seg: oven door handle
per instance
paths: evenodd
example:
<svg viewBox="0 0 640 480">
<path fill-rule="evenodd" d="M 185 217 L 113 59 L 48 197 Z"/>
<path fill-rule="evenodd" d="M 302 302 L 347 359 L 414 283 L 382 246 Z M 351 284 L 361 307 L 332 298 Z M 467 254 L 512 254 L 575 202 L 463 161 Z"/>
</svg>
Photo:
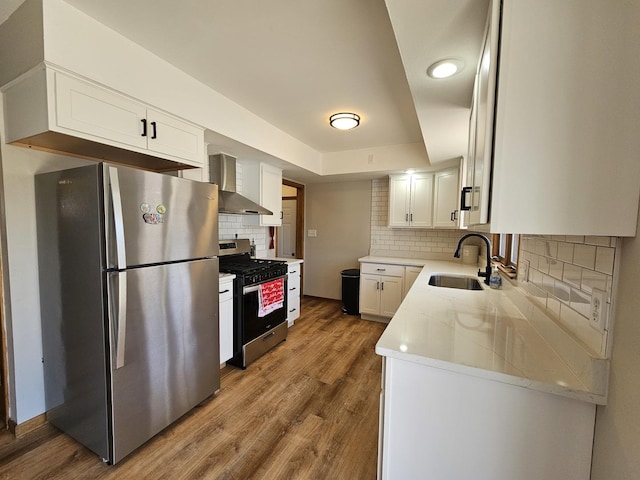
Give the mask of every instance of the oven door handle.
<svg viewBox="0 0 640 480">
<path fill-rule="evenodd" d="M 282 276 L 273 278 L 255 285 L 248 286 L 243 288 L 242 293 L 243 291 L 243 295 L 246 295 L 250 293 L 258 291 L 261 284 L 266 283 L 280 279 L 286 279 L 288 275 L 284 275 Z"/>
</svg>

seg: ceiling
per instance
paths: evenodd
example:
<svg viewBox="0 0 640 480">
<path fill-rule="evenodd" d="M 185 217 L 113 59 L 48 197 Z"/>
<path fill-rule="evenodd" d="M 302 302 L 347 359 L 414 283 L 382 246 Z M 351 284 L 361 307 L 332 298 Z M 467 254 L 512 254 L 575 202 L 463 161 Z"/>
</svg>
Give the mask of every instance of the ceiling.
<svg viewBox="0 0 640 480">
<path fill-rule="evenodd" d="M 465 154 L 468 116 L 473 80 L 489 0 L 386 0 L 332 0 L 312 1 L 290 0 L 181 0 L 65 0 L 70 4 L 137 43 L 292 136 L 322 153 L 420 142 L 424 141 L 431 165 Z M 433 61 L 450 56 L 461 58 L 467 64 L 463 72 L 448 80 L 432 80 L 424 72 Z M 351 111 L 361 115 L 361 125 L 352 131 L 339 131 L 328 126 L 328 116 L 340 111 Z M 1 24 L 23 0 L 1 0 L 0 5 Z"/>
</svg>

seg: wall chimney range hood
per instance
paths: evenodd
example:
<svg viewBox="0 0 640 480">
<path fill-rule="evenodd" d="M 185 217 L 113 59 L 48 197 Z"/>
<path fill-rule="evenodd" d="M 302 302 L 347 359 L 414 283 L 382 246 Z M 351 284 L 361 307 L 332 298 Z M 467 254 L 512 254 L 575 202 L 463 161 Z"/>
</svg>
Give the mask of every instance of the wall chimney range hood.
<svg viewBox="0 0 640 480">
<path fill-rule="evenodd" d="M 236 158 L 226 154 L 221 153 L 219 154 L 209 155 L 209 161 L 210 183 L 214 183 L 218 185 L 219 189 L 219 213 L 229 214 L 252 215 L 272 215 L 272 212 L 249 199 L 236 192 Z"/>
</svg>

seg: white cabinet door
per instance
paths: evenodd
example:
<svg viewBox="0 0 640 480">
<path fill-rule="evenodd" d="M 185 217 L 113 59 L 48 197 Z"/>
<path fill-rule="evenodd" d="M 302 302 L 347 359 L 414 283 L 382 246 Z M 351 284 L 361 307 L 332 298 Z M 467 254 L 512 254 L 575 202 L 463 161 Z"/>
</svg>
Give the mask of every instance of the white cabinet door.
<svg viewBox="0 0 640 480">
<path fill-rule="evenodd" d="M 281 226 L 282 222 L 282 170 L 267 164 L 261 164 L 262 191 L 261 194 L 262 206 L 273 212 L 273 215 L 261 215 L 262 225 L 269 226 Z"/>
<path fill-rule="evenodd" d="M 204 135 L 203 130 L 167 114 L 151 109 L 147 109 L 148 139 L 148 149 L 153 152 L 165 154 L 201 163 L 203 162 L 204 154 Z"/>
<path fill-rule="evenodd" d="M 427 228 L 432 226 L 433 179 L 433 173 L 417 173 L 410 175 L 390 175 L 389 180 L 389 200 L 388 223 L 389 227 L 404 227 Z"/>
<path fill-rule="evenodd" d="M 363 314 L 389 318 L 394 315 L 402 300 L 403 296 L 404 273 L 405 269 L 404 266 L 388 264 L 369 263 L 365 262 L 361 264 L 360 289 L 360 313 Z"/>
<path fill-rule="evenodd" d="M 233 356 L 233 284 L 231 280 L 226 282 L 221 282 L 219 286 L 219 334 L 220 356 L 220 364 L 224 363 Z"/>
<path fill-rule="evenodd" d="M 360 281 L 360 301 L 359 305 L 360 313 L 363 314 L 379 315 L 380 309 L 380 294 L 379 296 L 380 279 L 379 275 L 361 274 Z"/>
<path fill-rule="evenodd" d="M 264 207 L 273 212 L 273 215 L 244 215 L 242 220 L 243 225 L 272 226 L 281 226 L 282 222 L 282 170 L 269 164 L 254 162 L 238 162 L 242 167 L 242 194 Z"/>
<path fill-rule="evenodd" d="M 146 120 L 146 106 L 121 95 L 93 84 L 56 72 L 55 77 L 56 111 L 56 122 L 58 126 L 93 136 L 99 141 L 113 141 L 123 144 L 143 148 L 147 148 L 147 138 L 143 135 L 143 124 Z"/>
<path fill-rule="evenodd" d="M 77 78 L 55 71 L 55 104 L 56 126 L 76 132 L 83 138 L 122 148 L 132 147 L 138 152 L 162 158 L 183 161 L 195 166 L 202 166 L 204 161 L 204 133 L 203 129 L 172 116 L 149 107 L 116 92 Z"/>
<path fill-rule="evenodd" d="M 390 176 L 389 181 L 389 202 L 388 225 L 391 227 L 404 227 L 409 226 L 410 193 L 411 184 L 409 175 L 403 176 Z"/>
<path fill-rule="evenodd" d="M 410 226 L 423 228 L 432 226 L 433 184 L 433 174 L 429 173 L 416 173 L 411 176 L 411 197 L 410 220 Z"/>
<path fill-rule="evenodd" d="M 434 183 L 433 226 L 436 228 L 454 228 L 458 226 L 458 220 L 459 178 L 459 168 L 452 168 L 436 172 L 434 176 Z"/>
<path fill-rule="evenodd" d="M 469 224 L 486 224 L 489 220 L 489 204 L 493 139 L 494 110 L 497 73 L 498 53 L 499 12 L 500 2 L 495 0 L 490 2 L 490 6 L 481 55 L 476 74 L 473 103 L 472 107 L 475 124 L 471 126 L 473 133 L 472 157 L 470 157 L 470 166 L 472 174 L 471 207 L 469 213 Z"/>
<path fill-rule="evenodd" d="M 422 270 L 422 267 L 418 267 L 406 266 L 405 268 L 404 283 L 403 294 L 403 298 L 405 297 L 418 276 Z"/>
<path fill-rule="evenodd" d="M 402 277 L 398 277 L 380 276 L 380 306 L 379 315 L 386 317 L 392 317 L 395 313 L 402 302 L 403 286 L 403 281 Z"/>
</svg>

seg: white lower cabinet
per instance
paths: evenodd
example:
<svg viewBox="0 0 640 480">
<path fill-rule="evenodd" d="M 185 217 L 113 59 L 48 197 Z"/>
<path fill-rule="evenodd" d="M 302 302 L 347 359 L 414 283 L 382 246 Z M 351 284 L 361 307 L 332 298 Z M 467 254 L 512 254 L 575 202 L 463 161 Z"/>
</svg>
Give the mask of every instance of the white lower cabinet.
<svg viewBox="0 0 640 480">
<path fill-rule="evenodd" d="M 394 315 L 402 300 L 403 296 L 404 272 L 404 266 L 373 263 L 361 263 L 360 290 L 360 311 L 362 318 L 379 319 L 374 317 L 390 318 Z"/>
<path fill-rule="evenodd" d="M 419 266 L 405 266 L 404 277 L 403 299 L 407 294 L 413 284 L 422 270 L 423 267 Z"/>
<path fill-rule="evenodd" d="M 301 265 L 302 261 L 288 262 L 288 277 L 287 286 L 288 290 L 287 295 L 287 319 L 288 327 L 293 326 L 296 319 L 300 318 L 300 298 L 301 294 L 300 289 L 300 281 Z"/>
<path fill-rule="evenodd" d="M 389 357 L 383 357 L 379 445 L 378 478 L 385 480 L 407 479 L 546 480 L 589 480 L 596 405 L 578 400 L 527 388 Z"/>
<path fill-rule="evenodd" d="M 219 337 L 220 359 L 220 364 L 223 364 L 233 356 L 233 316 L 234 312 L 233 307 L 233 280 L 236 276 L 225 276 L 219 279 Z"/>
</svg>

